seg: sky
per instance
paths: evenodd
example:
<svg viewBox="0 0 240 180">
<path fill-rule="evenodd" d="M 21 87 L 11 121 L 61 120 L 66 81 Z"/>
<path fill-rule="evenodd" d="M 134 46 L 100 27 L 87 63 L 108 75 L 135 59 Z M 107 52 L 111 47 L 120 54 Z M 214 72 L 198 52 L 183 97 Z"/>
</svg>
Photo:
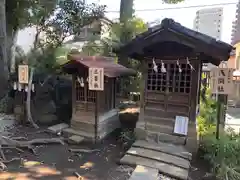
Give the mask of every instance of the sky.
<svg viewBox="0 0 240 180">
<path fill-rule="evenodd" d="M 194 0 L 186 0 L 182 3 L 175 5 L 163 4 L 161 0 L 134 0 L 135 15 L 140 18 L 141 18 L 146 22 L 160 21 L 165 18 L 171 18 L 185 26 L 189 28 L 193 28 L 193 24 L 196 13 L 199 9 L 218 7 L 223 7 L 224 11 L 223 12 L 223 19 L 221 40 L 230 43 L 232 27 L 232 22 L 235 20 L 236 6 L 238 0 L 198 0 L 200 1 Z M 107 5 L 107 10 L 106 16 L 110 19 L 115 19 L 119 17 L 120 0 L 85 0 L 89 3 L 93 2 L 102 4 Z M 20 31 L 18 36 L 17 43 L 22 46 L 26 52 L 31 47 L 34 37 L 34 30 L 28 27 L 27 29 Z M 219 6 L 207 6 L 214 4 L 220 4 L 223 3 L 232 3 L 234 4 Z M 195 6 L 194 8 L 180 8 L 182 7 L 187 7 L 189 6 Z M 180 9 L 167 9 L 163 10 L 165 8 L 175 8 L 179 7 Z M 206 4 L 206 7 L 195 7 L 197 6 L 201 6 Z M 147 10 L 152 9 L 151 12 Z M 161 10 L 155 10 L 160 8 Z"/>
</svg>

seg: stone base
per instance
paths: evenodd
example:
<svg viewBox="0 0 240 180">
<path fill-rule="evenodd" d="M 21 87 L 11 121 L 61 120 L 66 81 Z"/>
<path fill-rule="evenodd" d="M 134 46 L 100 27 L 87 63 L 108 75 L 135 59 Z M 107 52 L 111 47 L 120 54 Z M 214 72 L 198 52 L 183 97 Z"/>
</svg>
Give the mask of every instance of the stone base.
<svg viewBox="0 0 240 180">
<path fill-rule="evenodd" d="M 186 143 L 186 149 L 190 152 L 194 154 L 196 154 L 198 150 L 199 146 L 199 144 L 197 134 L 197 125 L 193 122 L 189 122 L 188 129 L 188 135 Z"/>
<path fill-rule="evenodd" d="M 145 122 L 141 121 L 141 120 L 140 118 L 136 125 L 135 132 L 136 136 L 138 140 L 146 140 L 147 134 L 146 133 L 145 126 Z M 141 118 L 141 116 L 138 117 Z"/>
<path fill-rule="evenodd" d="M 198 148 L 197 131 L 196 124 L 193 122 L 189 122 L 188 129 L 188 133 L 187 137 L 185 136 L 180 136 L 172 134 L 165 133 L 157 131 L 150 131 L 145 129 L 145 123 L 143 119 L 140 119 L 143 118 L 144 118 L 143 112 L 142 114 L 140 110 L 139 122 L 138 120 L 135 130 L 136 135 L 138 140 L 146 140 L 150 142 L 156 142 L 154 143 L 164 142 L 179 145 L 183 146 L 190 152 L 194 154 L 197 152 Z"/>
<path fill-rule="evenodd" d="M 173 135 L 174 134 L 169 134 L 154 132 L 147 131 L 147 136 L 146 140 L 151 142 L 160 143 L 158 142 L 163 142 L 179 145 L 185 145 L 186 143 L 186 137 Z"/>
<path fill-rule="evenodd" d="M 98 140 L 102 140 L 104 138 L 116 129 L 121 127 L 120 126 L 120 125 L 118 117 L 118 111 L 114 109 L 106 113 L 99 117 L 97 131 L 97 138 Z M 95 125 L 94 120 L 87 122 L 72 119 L 71 122 L 71 129 L 75 132 L 71 134 L 74 134 L 85 137 L 85 139 L 92 140 L 94 141 L 95 139 Z"/>
<path fill-rule="evenodd" d="M 182 136 L 178 136 L 170 134 L 166 134 L 157 132 L 153 132 L 147 131 L 141 128 L 136 128 L 135 130 L 136 136 L 138 140 L 145 140 L 149 142 L 159 143 L 162 142 L 174 144 L 183 146 L 190 152 L 194 154 L 197 152 L 198 148 L 198 144 L 197 137 L 192 136 L 186 137 Z"/>
<path fill-rule="evenodd" d="M 138 140 L 146 140 L 146 131 L 142 128 L 135 128 L 135 133 Z"/>
</svg>

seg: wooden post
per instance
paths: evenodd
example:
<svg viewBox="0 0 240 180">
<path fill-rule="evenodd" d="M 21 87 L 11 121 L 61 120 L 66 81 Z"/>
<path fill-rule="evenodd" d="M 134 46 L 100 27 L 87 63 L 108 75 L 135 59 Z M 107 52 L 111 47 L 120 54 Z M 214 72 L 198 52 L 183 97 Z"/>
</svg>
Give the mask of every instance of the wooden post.
<svg viewBox="0 0 240 180">
<path fill-rule="evenodd" d="M 220 129 L 221 114 L 221 104 L 220 95 L 217 95 L 217 117 L 216 132 L 216 139 L 219 139 Z"/>
<path fill-rule="evenodd" d="M 218 96 L 217 99 L 217 117 L 216 132 L 216 139 L 220 139 L 220 127 L 221 129 L 220 125 L 223 124 L 222 118 L 225 118 L 225 113 L 226 113 L 224 108 L 226 97 L 228 95 L 221 94 L 216 95 Z"/>
<path fill-rule="evenodd" d="M 84 90 L 84 107 L 86 113 L 88 110 L 88 85 L 84 80 L 84 88 L 83 86 Z"/>
<path fill-rule="evenodd" d="M 98 97 L 99 93 L 100 92 L 96 91 L 96 95 L 95 106 L 95 145 L 97 142 L 97 135 L 98 131 L 97 133 L 98 127 Z"/>
<path fill-rule="evenodd" d="M 77 92 L 76 87 L 76 75 L 72 75 L 72 114 L 75 114 L 76 112 L 76 102 L 77 100 L 76 95 L 77 97 L 76 92 Z"/>
</svg>

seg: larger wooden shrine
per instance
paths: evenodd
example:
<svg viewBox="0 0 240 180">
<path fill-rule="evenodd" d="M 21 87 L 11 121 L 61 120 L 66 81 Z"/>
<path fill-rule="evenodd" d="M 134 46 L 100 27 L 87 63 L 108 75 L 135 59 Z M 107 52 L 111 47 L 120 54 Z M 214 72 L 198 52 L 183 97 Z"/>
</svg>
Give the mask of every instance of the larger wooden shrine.
<svg viewBox="0 0 240 180">
<path fill-rule="evenodd" d="M 116 97 L 117 88 L 116 85 L 116 81 L 118 77 L 123 76 L 134 75 L 135 71 L 127 68 L 116 63 L 113 58 L 105 57 L 86 56 L 82 56 L 78 54 L 70 54 L 68 57 L 68 62 L 63 65 L 63 70 L 67 73 L 72 74 L 72 110 L 71 129 L 73 134 L 76 134 L 92 140 L 96 139 L 99 140 L 104 138 L 108 134 L 114 130 L 119 127 L 118 112 L 116 107 L 118 104 L 118 100 Z M 89 87 L 89 68 L 103 69 L 103 80 L 101 90 L 91 90 Z"/>
<path fill-rule="evenodd" d="M 221 61 L 227 61 L 233 48 L 232 46 L 203 34 L 187 28 L 176 22 L 171 19 L 164 19 L 160 25 L 158 25 L 139 35 L 130 42 L 115 50 L 118 54 L 123 54 L 131 58 L 139 60 L 142 64 L 142 74 L 143 72 L 142 82 L 145 87 L 141 93 L 142 97 L 140 115 L 136 130 L 138 138 L 147 139 L 151 139 L 157 142 L 162 141 L 185 145 L 191 150 L 197 147 L 196 120 L 196 112 L 198 112 L 201 75 L 202 69 L 202 63 L 211 63 L 215 65 L 219 65 Z"/>
</svg>

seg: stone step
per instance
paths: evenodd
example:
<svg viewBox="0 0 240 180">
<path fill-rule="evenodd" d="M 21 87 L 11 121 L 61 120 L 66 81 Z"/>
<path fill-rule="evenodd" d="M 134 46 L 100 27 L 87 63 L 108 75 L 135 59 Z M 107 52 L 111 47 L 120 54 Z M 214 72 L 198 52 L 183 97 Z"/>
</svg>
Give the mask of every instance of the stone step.
<svg viewBox="0 0 240 180">
<path fill-rule="evenodd" d="M 170 134 L 163 133 L 150 131 L 148 129 L 147 134 L 147 140 L 149 141 L 153 141 L 158 143 L 159 142 L 163 142 L 175 144 L 180 145 L 185 145 L 186 139 L 186 137 L 182 136 L 181 136 Z"/>
<path fill-rule="evenodd" d="M 158 142 L 160 143 L 150 143 L 146 141 L 142 140 L 138 140 L 131 146 L 134 147 L 141 147 L 141 148 L 153 150 L 166 153 L 169 154 L 186 159 L 190 161 L 192 160 L 192 154 L 186 150 L 187 149 L 182 146 L 176 145 L 168 143 Z"/>
<path fill-rule="evenodd" d="M 187 180 L 188 178 L 188 170 L 168 164 L 163 163 L 163 162 L 150 159 L 138 156 L 126 154 L 120 161 L 120 163 L 125 165 L 140 165 L 152 168 L 155 168 L 159 170 L 159 172 L 163 174 L 179 180 Z"/>
<path fill-rule="evenodd" d="M 182 168 L 188 170 L 190 167 L 190 161 L 186 159 L 166 153 L 154 150 L 147 149 L 139 147 L 131 147 L 130 150 L 128 150 L 126 154 L 131 155 L 136 155 L 141 157 L 145 157 L 145 158 L 154 160 L 158 161 L 174 166 Z"/>
<path fill-rule="evenodd" d="M 63 123 L 59 123 L 61 124 L 54 125 L 49 127 L 48 130 L 51 132 L 56 133 L 60 132 L 64 129 L 68 128 L 69 126 L 70 125 Z"/>
<path fill-rule="evenodd" d="M 153 168 L 148 167 L 139 165 L 137 165 L 137 166 L 131 175 L 129 179 L 130 180 L 157 180 L 158 178 L 158 170 Z"/>
<path fill-rule="evenodd" d="M 70 136 L 69 139 L 70 142 L 74 142 L 74 143 L 78 144 L 84 141 L 84 137 L 76 135 L 72 135 L 74 136 Z"/>
</svg>

